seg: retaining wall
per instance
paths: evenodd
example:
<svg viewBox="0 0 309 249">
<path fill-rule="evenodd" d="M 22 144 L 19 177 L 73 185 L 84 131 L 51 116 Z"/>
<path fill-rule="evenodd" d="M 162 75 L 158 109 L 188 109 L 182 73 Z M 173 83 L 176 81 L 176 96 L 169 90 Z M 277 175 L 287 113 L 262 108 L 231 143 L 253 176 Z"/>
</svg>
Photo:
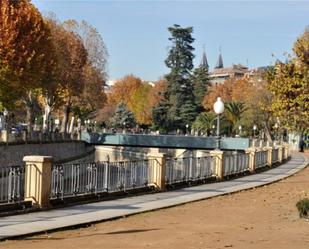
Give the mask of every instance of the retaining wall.
<svg viewBox="0 0 309 249">
<path fill-rule="evenodd" d="M 90 154 L 94 151 L 94 147 L 86 145 L 83 141 L 73 141 L 71 142 L 44 143 L 40 144 L 18 144 L 0 145 L 0 166 L 21 165 L 23 164 L 23 157 L 27 155 L 36 155 L 53 156 L 54 162 L 65 161 L 70 161 L 78 159 L 86 156 Z"/>
</svg>

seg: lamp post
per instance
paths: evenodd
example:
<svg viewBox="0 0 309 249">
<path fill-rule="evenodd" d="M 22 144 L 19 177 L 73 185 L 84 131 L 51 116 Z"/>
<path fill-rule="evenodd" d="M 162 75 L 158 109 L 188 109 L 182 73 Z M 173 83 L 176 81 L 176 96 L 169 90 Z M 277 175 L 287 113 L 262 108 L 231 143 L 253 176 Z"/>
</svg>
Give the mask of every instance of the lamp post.
<svg viewBox="0 0 309 249">
<path fill-rule="evenodd" d="M 4 126 L 5 134 L 4 132 L 5 136 L 4 139 L 6 143 L 8 143 L 9 137 L 9 130 L 8 132 L 9 128 L 7 123 L 8 119 L 8 112 L 6 109 L 3 111 L 4 119 Z"/>
<path fill-rule="evenodd" d="M 255 138 L 255 131 L 257 130 L 257 126 L 255 124 L 253 127 L 253 138 Z"/>
<path fill-rule="evenodd" d="M 188 129 L 189 125 L 187 123 L 186 125 L 186 135 L 188 135 Z"/>
<path fill-rule="evenodd" d="M 278 140 L 278 130 L 279 126 L 277 122 L 276 122 L 274 126 L 275 130 L 275 140 Z"/>
<path fill-rule="evenodd" d="M 220 150 L 220 115 L 223 113 L 224 109 L 224 104 L 221 99 L 222 98 L 218 97 L 216 102 L 214 104 L 214 110 L 217 115 L 217 137 L 216 150 Z"/>
<path fill-rule="evenodd" d="M 4 129 L 7 130 L 7 122 L 8 112 L 6 109 L 3 111 L 4 119 Z"/>
<path fill-rule="evenodd" d="M 123 133 L 126 133 L 126 122 L 123 122 Z"/>
</svg>

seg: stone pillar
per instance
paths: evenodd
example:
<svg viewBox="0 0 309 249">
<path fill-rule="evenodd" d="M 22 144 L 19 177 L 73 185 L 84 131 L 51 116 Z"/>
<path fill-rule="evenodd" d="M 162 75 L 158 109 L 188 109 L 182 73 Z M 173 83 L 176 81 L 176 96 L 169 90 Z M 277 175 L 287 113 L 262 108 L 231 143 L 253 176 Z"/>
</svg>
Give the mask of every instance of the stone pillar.
<svg viewBox="0 0 309 249">
<path fill-rule="evenodd" d="M 25 163 L 25 200 L 32 201 L 32 204 L 41 208 L 46 208 L 50 206 L 51 185 L 52 169 L 52 156 L 26 156 L 22 159 Z"/>
<path fill-rule="evenodd" d="M 272 152 L 273 148 L 271 147 L 266 147 L 267 151 L 268 151 L 267 156 L 267 162 L 268 166 L 272 166 Z"/>
<path fill-rule="evenodd" d="M 248 155 L 249 153 L 249 171 L 252 173 L 254 173 L 256 167 L 255 162 L 256 151 L 258 151 L 254 148 L 249 148 L 245 151 Z"/>
<path fill-rule="evenodd" d="M 157 154 L 152 153 L 150 154 L 148 154 L 147 157 L 149 159 L 154 159 L 155 161 L 155 165 L 156 169 L 154 170 L 153 179 L 154 177 L 153 182 L 155 182 L 158 189 L 162 191 L 166 190 L 166 186 L 165 182 L 166 176 L 166 161 L 167 157 L 165 154 L 161 153 L 155 153 Z"/>
<path fill-rule="evenodd" d="M 278 150 L 278 160 L 280 164 L 283 160 L 284 146 L 280 145 L 277 146 Z"/>
<path fill-rule="evenodd" d="M 215 174 L 217 178 L 217 179 L 222 180 L 224 176 L 224 171 L 223 166 L 224 168 L 223 161 L 223 151 L 219 150 L 212 150 L 214 151 L 210 151 L 210 155 L 214 158 L 214 166 Z"/>
</svg>

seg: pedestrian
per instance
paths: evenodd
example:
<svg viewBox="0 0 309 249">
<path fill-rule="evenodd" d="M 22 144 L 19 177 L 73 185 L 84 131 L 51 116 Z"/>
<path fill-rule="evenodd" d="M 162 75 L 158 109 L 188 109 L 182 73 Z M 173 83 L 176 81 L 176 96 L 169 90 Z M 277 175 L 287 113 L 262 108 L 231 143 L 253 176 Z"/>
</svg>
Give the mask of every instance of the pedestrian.
<svg viewBox="0 0 309 249">
<path fill-rule="evenodd" d="M 304 140 L 302 136 L 299 143 L 299 152 L 304 152 L 305 141 Z"/>
</svg>

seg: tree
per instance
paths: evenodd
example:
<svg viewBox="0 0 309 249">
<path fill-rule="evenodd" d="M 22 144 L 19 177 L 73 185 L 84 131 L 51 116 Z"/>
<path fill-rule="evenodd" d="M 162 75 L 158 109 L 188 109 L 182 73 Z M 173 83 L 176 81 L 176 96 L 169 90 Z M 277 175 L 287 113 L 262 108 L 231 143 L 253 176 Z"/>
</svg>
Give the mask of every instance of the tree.
<svg viewBox="0 0 309 249">
<path fill-rule="evenodd" d="M 229 133 L 231 134 L 235 133 L 235 132 L 237 128 L 236 126 L 239 122 L 240 121 L 245 110 L 245 107 L 244 103 L 238 102 L 229 102 L 225 104 L 225 111 L 224 113 L 226 120 L 229 124 Z"/>
<path fill-rule="evenodd" d="M 140 78 L 135 76 L 131 74 L 132 75 L 127 75 L 125 76 L 121 79 L 117 80 L 113 86 L 112 87 L 109 96 L 109 101 L 112 103 L 120 104 L 122 102 L 126 104 L 128 108 L 132 111 L 132 107 L 134 104 L 134 100 L 133 96 L 136 91 L 142 86 L 142 81 Z"/>
<path fill-rule="evenodd" d="M 205 110 L 202 104 L 203 102 L 203 100 L 207 92 L 207 88 L 210 86 L 211 86 L 209 79 L 208 65 L 204 63 L 205 64 L 201 63 L 200 66 L 193 71 L 192 80 L 192 81 L 194 85 L 194 90 L 195 102 L 197 106 L 197 109 L 199 113 Z"/>
<path fill-rule="evenodd" d="M 191 80 L 190 81 L 191 75 L 190 73 L 193 68 L 193 60 L 194 56 L 192 52 L 194 49 L 191 44 L 192 44 L 194 40 L 191 35 L 193 31 L 193 27 L 182 28 L 178 25 L 174 25 L 173 27 L 169 27 L 168 30 L 171 34 L 169 40 L 173 43 L 167 58 L 165 61 L 166 66 L 171 69 L 170 74 L 166 75 L 167 87 L 163 95 L 164 99 L 153 109 L 153 120 L 157 126 L 161 126 L 163 123 L 160 116 L 166 117 L 164 128 L 167 130 L 178 129 L 176 128 L 185 129 L 186 124 L 192 124 L 196 117 L 197 113 L 193 92 L 193 86 Z"/>
<path fill-rule="evenodd" d="M 202 112 L 204 113 L 200 113 L 194 122 L 192 126 L 192 128 L 198 131 L 198 132 L 202 132 L 208 136 L 209 135 L 210 135 L 216 120 L 216 115 L 212 112 Z"/>
<path fill-rule="evenodd" d="M 134 100 L 131 105 L 131 110 L 134 114 L 137 123 L 141 125 L 150 125 L 152 122 L 152 116 L 151 109 L 149 101 L 150 101 L 150 95 L 152 91 L 152 86 L 146 82 L 143 82 L 141 86 L 133 93 L 132 98 Z"/>
<path fill-rule="evenodd" d="M 128 110 L 126 105 L 123 103 L 121 103 L 118 107 L 111 121 L 111 126 L 114 128 L 132 128 L 134 127 L 136 123 L 135 121 L 134 114 L 130 111 Z"/>
<path fill-rule="evenodd" d="M 75 114 L 81 117 L 86 118 L 90 115 L 95 116 L 97 111 L 102 108 L 106 102 L 107 98 L 104 91 L 104 86 L 106 85 L 107 75 L 107 64 L 108 54 L 107 49 L 103 40 L 101 36 L 95 28 L 91 25 L 85 21 L 78 22 L 74 20 L 68 20 L 64 22 L 64 28 L 75 33 L 79 37 L 80 37 L 87 52 L 87 60 L 86 64 L 83 69 L 83 89 L 75 102 L 73 107 Z"/>
<path fill-rule="evenodd" d="M 14 95 L 20 97 L 26 106 L 28 129 L 31 131 L 33 119 L 33 110 L 36 99 L 35 93 L 37 88 L 41 88 L 43 83 L 49 72 L 50 67 L 53 62 L 49 57 L 50 47 L 50 32 L 48 28 L 45 24 L 38 10 L 27 0 L 14 1 L 12 0 L 0 0 L 0 53 L 1 67 L 5 69 L 7 74 L 14 79 L 7 84 L 1 84 L 0 88 L 2 88 L 1 93 L 6 91 L 9 95 L 14 88 Z"/>
<path fill-rule="evenodd" d="M 52 40 L 55 50 L 58 66 L 58 80 L 57 89 L 54 94 L 58 97 L 58 105 L 62 112 L 63 118 L 61 128 L 61 132 L 67 132 L 68 122 L 69 115 L 72 110 L 73 105 L 77 100 L 80 95 L 84 89 L 84 80 L 83 76 L 84 68 L 86 64 L 87 60 L 87 52 L 80 37 L 76 34 L 71 31 L 65 29 L 62 24 L 55 20 L 51 20 L 50 25 L 52 33 Z"/>
<path fill-rule="evenodd" d="M 303 35 L 300 36 L 295 43 L 293 48 L 294 54 L 287 63 L 277 62 L 275 66 L 273 75 L 269 79 L 269 89 L 274 95 L 271 109 L 276 117 L 278 117 L 283 125 L 290 130 L 298 131 L 302 133 L 308 129 L 309 125 L 309 28 L 308 26 Z"/>
</svg>

